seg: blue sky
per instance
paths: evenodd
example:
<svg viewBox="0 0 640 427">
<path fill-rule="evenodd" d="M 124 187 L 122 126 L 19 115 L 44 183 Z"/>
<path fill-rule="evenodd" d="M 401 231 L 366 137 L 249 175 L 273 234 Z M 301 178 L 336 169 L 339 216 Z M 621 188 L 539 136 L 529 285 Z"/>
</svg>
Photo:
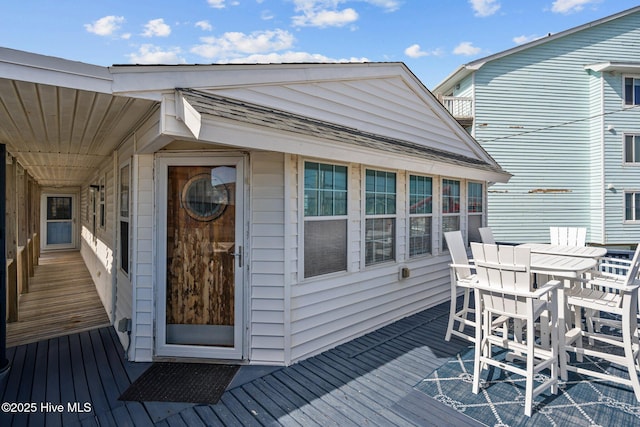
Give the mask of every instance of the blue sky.
<svg viewBox="0 0 640 427">
<path fill-rule="evenodd" d="M 551 33 L 556 33 L 640 5 L 636 0 L 272 0 L 6 0 L 0 9 L 0 46 L 100 65 L 136 63 L 195 64 L 250 62 L 400 61 L 405 63 L 430 90 L 460 65 Z"/>
</svg>

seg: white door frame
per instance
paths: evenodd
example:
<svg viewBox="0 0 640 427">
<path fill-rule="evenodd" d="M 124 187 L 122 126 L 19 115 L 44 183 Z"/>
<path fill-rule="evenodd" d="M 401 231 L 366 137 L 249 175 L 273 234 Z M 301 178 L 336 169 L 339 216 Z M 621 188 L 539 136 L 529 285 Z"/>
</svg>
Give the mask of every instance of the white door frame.
<svg viewBox="0 0 640 427">
<path fill-rule="evenodd" d="M 43 192 L 41 196 L 41 209 L 40 222 L 41 236 L 42 236 L 40 244 L 42 250 L 73 249 L 77 249 L 77 227 L 78 223 L 77 219 L 78 215 L 78 207 L 77 202 L 78 198 L 76 193 L 69 193 Z M 71 237 L 71 242 L 68 244 L 47 244 L 47 201 L 48 197 L 71 197 L 72 202 Z"/>
<path fill-rule="evenodd" d="M 245 159 L 242 155 L 219 153 L 198 153 L 197 158 L 192 154 L 157 155 L 155 161 L 156 219 L 157 229 L 156 258 L 156 277 L 155 296 L 156 300 L 155 323 L 155 356 L 184 357 L 192 357 L 218 359 L 241 360 L 245 355 L 245 291 L 244 271 L 246 248 L 244 236 L 244 231 L 247 226 L 245 222 L 245 205 L 244 201 L 245 193 Z M 243 252 L 241 256 L 235 257 L 234 298 L 234 347 L 212 347 L 197 345 L 166 344 L 166 280 L 167 238 L 166 234 L 167 224 L 167 190 L 168 166 L 203 166 L 228 165 L 232 163 L 236 166 L 236 228 L 235 235 L 237 248 L 241 247 Z"/>
</svg>

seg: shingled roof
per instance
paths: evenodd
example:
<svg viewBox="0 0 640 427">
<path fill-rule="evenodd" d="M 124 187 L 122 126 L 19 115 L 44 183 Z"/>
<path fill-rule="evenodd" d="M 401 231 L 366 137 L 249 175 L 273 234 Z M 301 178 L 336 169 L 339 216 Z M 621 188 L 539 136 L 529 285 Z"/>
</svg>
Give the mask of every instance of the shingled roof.
<svg viewBox="0 0 640 427">
<path fill-rule="evenodd" d="M 290 112 L 192 89 L 176 89 L 199 114 L 214 116 L 280 130 L 368 148 L 381 151 L 407 155 L 419 158 L 502 173 L 506 172 L 496 164 L 492 164 L 486 161 L 432 148 L 421 144 L 376 134 L 342 125 L 316 119 Z"/>
</svg>

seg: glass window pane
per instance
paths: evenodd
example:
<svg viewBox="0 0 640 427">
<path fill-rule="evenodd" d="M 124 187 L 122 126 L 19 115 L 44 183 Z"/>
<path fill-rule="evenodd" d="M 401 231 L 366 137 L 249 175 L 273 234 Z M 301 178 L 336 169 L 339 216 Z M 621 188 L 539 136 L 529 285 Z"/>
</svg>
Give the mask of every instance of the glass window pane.
<svg viewBox="0 0 640 427">
<path fill-rule="evenodd" d="M 72 197 L 53 197 L 47 197 L 47 220 L 72 220 Z"/>
<path fill-rule="evenodd" d="M 479 230 L 482 226 L 482 215 L 470 215 L 468 218 L 468 238 L 469 242 L 482 242 Z"/>
<path fill-rule="evenodd" d="M 633 158 L 633 136 L 631 135 L 625 135 L 625 162 L 631 162 Z"/>
<path fill-rule="evenodd" d="M 420 255 L 429 254 L 431 253 L 431 242 L 432 238 L 431 231 L 431 227 L 432 219 L 429 217 L 412 217 L 410 220 L 410 236 L 409 249 L 411 257 Z"/>
<path fill-rule="evenodd" d="M 305 179 L 304 208 L 305 216 L 322 216 L 347 215 L 346 205 L 347 195 L 347 168 L 344 166 L 338 166 L 309 162 L 305 162 Z M 336 206 L 337 202 L 341 206 Z"/>
<path fill-rule="evenodd" d="M 443 213 L 460 213 L 460 181 L 451 180 L 443 179 L 442 198 L 443 203 L 442 210 Z"/>
<path fill-rule="evenodd" d="M 455 231 L 460 230 L 460 216 L 450 216 L 442 218 L 442 231 L 441 240 L 444 250 L 448 249 L 447 248 L 446 241 L 444 238 L 444 233 L 450 231 Z"/>
<path fill-rule="evenodd" d="M 626 193 L 625 196 L 625 220 L 633 220 L 633 193 Z"/>
<path fill-rule="evenodd" d="M 128 273 L 129 263 L 129 223 L 121 220 L 120 225 L 120 243 L 121 247 L 120 256 L 120 268 L 126 273 Z"/>
<path fill-rule="evenodd" d="M 129 217 L 129 165 L 125 165 L 120 171 L 120 217 Z"/>
<path fill-rule="evenodd" d="M 468 185 L 468 213 L 481 213 L 483 210 L 483 188 L 482 184 L 478 183 L 470 182 Z"/>
<path fill-rule="evenodd" d="M 635 135 L 634 138 L 634 142 L 633 153 L 634 151 L 633 158 L 633 162 L 639 163 L 640 161 L 640 135 Z"/>
<path fill-rule="evenodd" d="M 365 236 L 365 264 L 370 265 L 393 260 L 395 259 L 395 219 L 389 218 L 381 219 L 366 219 L 365 224 L 366 235 Z"/>
<path fill-rule="evenodd" d="M 410 214 L 423 214 L 432 213 L 432 179 L 428 177 L 415 176 L 411 175 L 410 178 Z"/>
<path fill-rule="evenodd" d="M 305 181 L 304 185 L 306 189 L 316 189 L 320 186 L 318 184 L 319 170 L 319 166 L 317 163 L 305 162 Z"/>
<path fill-rule="evenodd" d="M 347 267 L 347 219 L 335 220 L 305 221 L 304 240 L 304 277 L 312 277 L 333 272 L 346 271 Z"/>
<path fill-rule="evenodd" d="M 634 215 L 633 220 L 640 220 L 640 193 L 634 193 Z"/>
<path fill-rule="evenodd" d="M 638 79 L 634 79 L 634 85 L 633 90 L 634 88 L 633 103 L 635 105 L 639 105 L 640 103 L 640 80 Z"/>
<path fill-rule="evenodd" d="M 631 78 L 625 78 L 625 104 L 628 105 L 632 105 L 633 103 L 633 79 Z"/>
</svg>

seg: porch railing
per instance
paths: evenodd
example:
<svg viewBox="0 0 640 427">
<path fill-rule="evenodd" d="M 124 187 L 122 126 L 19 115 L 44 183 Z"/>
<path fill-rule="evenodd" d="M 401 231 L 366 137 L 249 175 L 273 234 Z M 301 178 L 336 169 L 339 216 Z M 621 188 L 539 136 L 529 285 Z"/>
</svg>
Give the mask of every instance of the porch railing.
<svg viewBox="0 0 640 427">
<path fill-rule="evenodd" d="M 457 119 L 462 118 L 473 118 L 473 98 L 469 97 L 442 96 L 441 101 L 447 110 Z"/>
</svg>

